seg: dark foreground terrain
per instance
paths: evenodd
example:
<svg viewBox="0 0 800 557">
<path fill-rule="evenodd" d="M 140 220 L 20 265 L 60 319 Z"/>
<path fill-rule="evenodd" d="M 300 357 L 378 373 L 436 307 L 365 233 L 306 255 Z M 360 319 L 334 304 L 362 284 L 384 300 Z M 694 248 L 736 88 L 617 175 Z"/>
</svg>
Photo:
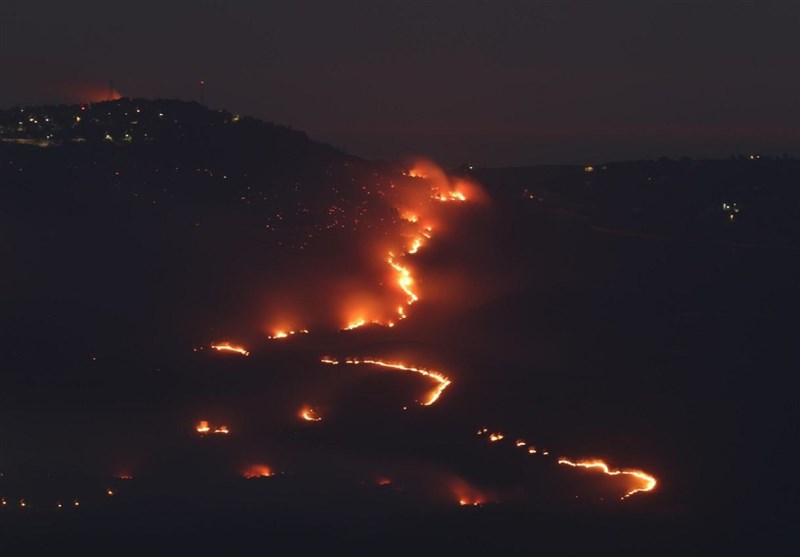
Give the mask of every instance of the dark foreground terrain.
<svg viewBox="0 0 800 557">
<path fill-rule="evenodd" d="M 363 162 L 289 134 L 304 147 L 277 170 L 267 151 L 258 157 L 228 153 L 218 164 L 247 164 L 261 188 L 259 202 L 243 193 L 257 188 L 241 174 L 185 164 L 196 151 L 107 144 L 106 139 L 44 148 L 13 143 L 1 147 L 0 255 L 5 264 L 0 295 L 0 473 L 0 531 L 3 546 L 36 555 L 74 549 L 86 552 L 179 554 L 215 552 L 300 554 L 346 551 L 353 554 L 429 553 L 583 555 L 793 555 L 797 552 L 798 484 L 792 455 L 797 442 L 798 242 L 795 161 L 663 161 L 603 167 L 550 169 L 474 170 L 492 202 L 467 214 L 418 258 L 422 288 L 433 288 L 437 277 L 456 274 L 471 288 L 447 308 L 424 299 L 401 326 L 343 333 L 323 327 L 279 345 L 258 331 L 260 291 L 277 288 L 279 274 L 312 263 L 328 269 L 348 260 L 349 240 L 367 232 L 330 226 L 329 203 L 343 206 L 341 219 L 358 218 L 365 180 L 379 189 L 397 177 L 395 166 Z M 454 383 L 434 406 L 403 409 L 426 385 L 415 379 L 321 366 L 318 358 L 367 355 L 408 359 L 446 372 Z M 644 469 L 659 479 L 657 490 L 619 501 L 624 485 L 555 465 L 554 457 L 600 457 L 618 467 Z M 213 354 L 206 346 L 223 336 L 247 343 L 250 357 Z M 200 418 L 230 424 L 230 436 L 198 438 L 193 427 Z M 325 419 L 317 424 L 299 423 L 295 411 L 310 399 L 322 405 Z M 511 442 L 515 437 L 552 450 L 552 457 L 522 458 Z M 455 477 L 483 495 L 483 506 L 459 506 Z M 243 465 L 268 462 L 275 476 L 251 479 L 240 477 Z M 708 190 L 671 196 L 666 188 L 675 182 L 711 183 Z M 474 434 L 482 426 L 504 432 L 508 438 L 495 446 Z M 663 185 L 647 194 L 634 186 L 650 176 Z M 177 167 L 168 180 L 143 178 Z M 235 180 L 235 196 L 224 182 Z"/>
</svg>

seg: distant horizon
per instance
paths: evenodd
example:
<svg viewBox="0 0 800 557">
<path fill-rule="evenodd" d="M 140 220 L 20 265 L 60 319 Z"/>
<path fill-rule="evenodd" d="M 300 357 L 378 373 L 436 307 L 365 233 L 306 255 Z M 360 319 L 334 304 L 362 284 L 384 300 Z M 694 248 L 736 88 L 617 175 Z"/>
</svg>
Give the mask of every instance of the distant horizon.
<svg viewBox="0 0 800 557">
<path fill-rule="evenodd" d="M 204 98 L 206 106 L 227 106 L 238 112 L 290 125 L 336 147 L 374 160 L 425 155 L 449 167 L 469 163 L 485 166 L 548 164 L 587 164 L 597 161 L 669 156 L 725 157 L 732 153 L 800 153 L 800 74 L 792 71 L 799 46 L 800 4 L 783 2 L 505 2 L 457 4 L 433 1 L 421 3 L 291 2 L 248 3 L 212 2 L 143 4 L 122 0 L 103 2 L 21 2 L 9 0 L 0 7 L 0 60 L 8 78 L 0 93 L 0 105 L 105 96 L 110 86 L 130 97 Z"/>
<path fill-rule="evenodd" d="M 531 136 L 515 135 L 501 137 L 470 134 L 437 135 L 429 138 L 431 147 L 427 152 L 413 147 L 411 143 L 417 140 L 406 135 L 386 133 L 379 136 L 383 141 L 376 142 L 374 135 L 348 135 L 327 134 L 319 135 L 291 123 L 277 121 L 267 116 L 246 113 L 225 107 L 215 107 L 200 103 L 198 99 L 184 99 L 176 97 L 157 97 L 151 98 L 118 94 L 115 99 L 85 100 L 80 101 L 63 99 L 50 102 L 19 102 L 0 108 L 6 110 L 43 106 L 70 106 L 84 104 L 96 104 L 124 99 L 133 100 L 197 103 L 209 110 L 227 112 L 255 118 L 261 121 L 287 127 L 307 134 L 310 139 L 327 144 L 350 155 L 368 160 L 381 161 L 407 161 L 419 158 L 430 159 L 449 168 L 471 165 L 484 168 L 508 168 L 534 166 L 582 166 L 605 163 L 616 163 L 642 161 L 655 161 L 666 158 L 676 161 L 687 158 L 698 160 L 729 160 L 733 157 L 757 154 L 765 158 L 780 159 L 787 155 L 791 160 L 800 149 L 798 145 L 793 149 L 779 147 L 771 144 L 768 149 L 746 148 L 750 145 L 758 146 L 758 141 L 738 142 L 730 148 L 710 145 L 692 152 L 673 147 L 658 151 L 656 147 L 650 149 L 644 141 L 636 151 L 629 154 L 621 154 L 622 145 L 615 148 L 612 142 L 605 157 L 597 149 L 593 156 L 567 155 L 554 155 L 568 141 L 561 137 L 548 138 L 542 135 Z M 435 144 L 446 142 L 448 138 L 460 140 L 472 152 L 478 152 L 480 144 L 490 152 L 502 151 L 507 142 L 515 143 L 517 152 L 528 142 L 532 145 L 531 151 L 539 150 L 539 154 L 526 160 L 521 157 L 497 162 L 487 161 L 483 163 L 481 157 L 452 157 L 436 156 L 437 149 Z M 587 137 L 583 143 L 596 141 L 597 137 Z M 396 145 L 396 149 L 390 151 L 384 145 Z M 547 157 L 541 153 L 550 152 L 553 156 Z M 581 141 L 571 140 L 580 145 Z"/>
</svg>

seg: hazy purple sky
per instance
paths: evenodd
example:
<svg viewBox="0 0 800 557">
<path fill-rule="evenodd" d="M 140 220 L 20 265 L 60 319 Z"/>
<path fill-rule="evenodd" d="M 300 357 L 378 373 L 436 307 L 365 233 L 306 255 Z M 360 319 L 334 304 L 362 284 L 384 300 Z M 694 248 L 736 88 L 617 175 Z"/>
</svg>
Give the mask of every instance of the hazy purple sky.
<svg viewBox="0 0 800 557">
<path fill-rule="evenodd" d="M 800 2 L 643 1 L 459 2 L 115 2 L 20 2 L 0 0 L 0 106 L 72 100 L 86 90 L 104 91 L 110 78 L 125 96 L 199 98 L 199 79 L 206 79 L 206 104 L 286 124 L 361 156 L 393 158 L 422 153 L 450 165 L 466 161 L 492 165 L 597 161 L 670 155 L 725 156 L 733 152 L 800 153 Z"/>
</svg>

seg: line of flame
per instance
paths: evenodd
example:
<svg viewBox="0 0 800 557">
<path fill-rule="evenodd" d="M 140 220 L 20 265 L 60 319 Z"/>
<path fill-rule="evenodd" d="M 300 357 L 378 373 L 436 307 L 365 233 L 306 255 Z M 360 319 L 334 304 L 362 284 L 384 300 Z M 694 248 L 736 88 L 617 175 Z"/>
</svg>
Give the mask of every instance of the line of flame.
<svg viewBox="0 0 800 557">
<path fill-rule="evenodd" d="M 558 460 L 559 464 L 590 469 L 600 469 L 604 474 L 612 476 L 621 475 L 630 475 L 644 482 L 644 486 L 639 488 L 633 489 L 624 494 L 621 498 L 622 500 L 640 492 L 648 492 L 653 490 L 657 484 L 656 478 L 640 470 L 611 470 L 607 464 L 603 461 L 598 459 L 575 461 L 571 461 L 563 457 Z"/>
<path fill-rule="evenodd" d="M 344 363 L 354 365 L 364 364 L 373 365 L 386 368 L 413 372 L 424 376 L 436 382 L 437 386 L 428 396 L 428 398 L 421 405 L 429 406 L 435 403 L 440 397 L 446 388 L 451 384 L 452 381 L 438 371 L 424 369 L 406 365 L 398 362 L 388 362 L 380 360 L 370 359 L 361 359 L 349 358 L 344 360 Z M 342 362 L 338 360 L 329 358 L 322 358 L 320 362 L 331 365 L 337 365 Z"/>
<path fill-rule="evenodd" d="M 226 342 L 219 344 L 212 344 L 211 348 L 221 352 L 231 352 L 238 353 L 244 356 L 249 356 L 250 353 L 242 346 L 236 346 Z"/>
</svg>

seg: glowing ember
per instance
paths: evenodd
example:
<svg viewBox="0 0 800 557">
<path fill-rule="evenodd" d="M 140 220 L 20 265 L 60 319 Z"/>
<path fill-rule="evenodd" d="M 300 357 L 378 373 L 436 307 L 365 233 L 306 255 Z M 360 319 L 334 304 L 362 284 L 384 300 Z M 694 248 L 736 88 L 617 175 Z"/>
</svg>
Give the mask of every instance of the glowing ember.
<svg viewBox="0 0 800 557">
<path fill-rule="evenodd" d="M 249 356 L 249 352 L 244 348 L 245 347 L 232 345 L 226 342 L 219 344 L 212 344 L 211 348 L 221 352 L 231 352 L 240 354 L 244 356 Z"/>
<path fill-rule="evenodd" d="M 621 475 L 627 475 L 632 476 L 643 482 L 643 486 L 638 488 L 633 489 L 624 494 L 621 499 L 627 498 L 638 492 L 648 492 L 653 490 L 657 484 L 657 480 L 652 476 L 640 470 L 611 470 L 605 462 L 596 459 L 573 462 L 565 458 L 558 459 L 559 464 L 567 465 L 573 467 L 579 467 L 589 469 L 596 469 L 602 471 L 604 474 L 612 476 Z"/>
<path fill-rule="evenodd" d="M 306 406 L 300 409 L 299 415 L 302 419 L 306 421 L 317 422 L 323 420 L 314 409 Z"/>
<path fill-rule="evenodd" d="M 377 484 L 380 486 L 385 486 L 390 485 L 392 484 L 392 480 L 388 478 L 384 477 L 381 477 L 377 479 Z"/>
<path fill-rule="evenodd" d="M 245 478 L 249 479 L 270 477 L 274 475 L 272 471 L 267 465 L 252 465 L 247 468 L 242 474 Z"/>
<path fill-rule="evenodd" d="M 450 380 L 439 372 L 410 366 L 400 363 L 395 363 L 372 359 L 355 359 L 349 358 L 344 361 L 345 364 L 350 364 L 354 365 L 363 364 L 373 365 L 386 368 L 413 372 L 424 376 L 436 382 L 437 386 L 434 390 L 430 392 L 427 398 L 421 405 L 430 406 L 437 401 L 445 389 L 451 384 Z M 324 358 L 320 361 L 327 364 L 336 365 L 340 361 L 327 358 Z"/>
<path fill-rule="evenodd" d="M 229 430 L 227 426 L 226 425 L 222 425 L 214 429 L 213 433 L 218 434 L 229 434 Z"/>
</svg>

